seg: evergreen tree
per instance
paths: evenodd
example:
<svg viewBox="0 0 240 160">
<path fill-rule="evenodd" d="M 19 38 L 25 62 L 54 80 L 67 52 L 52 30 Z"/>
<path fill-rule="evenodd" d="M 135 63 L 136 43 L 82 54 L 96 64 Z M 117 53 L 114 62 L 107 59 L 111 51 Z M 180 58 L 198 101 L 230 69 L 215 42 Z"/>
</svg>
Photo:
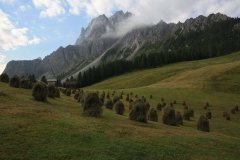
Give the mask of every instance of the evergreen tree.
<svg viewBox="0 0 240 160">
<path fill-rule="evenodd" d="M 45 76 L 42 76 L 41 81 L 46 84 L 47 84 L 47 80 Z"/>
</svg>

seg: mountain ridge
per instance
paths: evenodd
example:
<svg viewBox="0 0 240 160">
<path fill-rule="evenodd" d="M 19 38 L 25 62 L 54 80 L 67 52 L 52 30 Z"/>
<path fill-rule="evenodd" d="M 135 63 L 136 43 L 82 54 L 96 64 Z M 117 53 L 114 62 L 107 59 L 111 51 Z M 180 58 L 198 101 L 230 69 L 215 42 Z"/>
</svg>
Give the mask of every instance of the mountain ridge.
<svg viewBox="0 0 240 160">
<path fill-rule="evenodd" d="M 125 24 L 123 23 L 133 17 L 133 13 L 119 11 L 109 18 L 104 15 L 101 15 L 93 19 L 86 28 L 82 28 L 80 36 L 76 41 L 75 45 L 70 45 L 65 48 L 61 47 L 43 59 L 35 74 L 37 78 L 43 75 L 50 77 L 54 77 L 62 75 L 63 80 L 68 77 L 73 76 L 76 78 L 79 72 L 83 72 L 92 67 L 96 67 L 101 64 L 121 59 L 130 60 L 142 54 L 147 54 L 152 53 L 155 49 L 157 52 L 161 51 L 157 48 L 162 48 L 166 51 L 170 51 L 175 49 L 176 42 L 170 42 L 173 41 L 177 41 L 186 35 L 206 30 L 210 26 L 220 22 L 231 20 L 232 18 L 220 13 L 212 14 L 206 17 L 201 15 L 195 18 L 188 18 L 185 22 L 169 23 L 162 21 L 154 25 L 139 26 L 129 31 L 124 35 L 120 37 L 117 36 L 117 27 Z M 29 72 L 26 68 L 25 72 L 16 70 L 11 66 L 15 66 L 19 65 L 11 63 L 24 63 L 20 61 L 10 61 L 5 70 L 10 76 L 20 73 L 25 74 Z M 238 25 L 234 23 L 233 29 L 238 30 Z M 115 34 L 115 36 L 107 36 L 108 33 Z M 185 43 L 185 48 L 190 46 Z"/>
</svg>

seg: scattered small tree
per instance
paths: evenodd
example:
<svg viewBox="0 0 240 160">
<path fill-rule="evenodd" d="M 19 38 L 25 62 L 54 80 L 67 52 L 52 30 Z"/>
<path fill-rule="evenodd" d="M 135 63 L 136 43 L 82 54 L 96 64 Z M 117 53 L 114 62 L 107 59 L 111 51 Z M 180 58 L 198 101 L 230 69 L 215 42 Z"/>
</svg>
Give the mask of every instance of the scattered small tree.
<svg viewBox="0 0 240 160">
<path fill-rule="evenodd" d="M 9 77 L 7 73 L 2 73 L 0 76 L 0 81 L 5 83 L 9 83 Z"/>
<path fill-rule="evenodd" d="M 20 87 L 26 89 L 32 89 L 33 85 L 31 81 L 25 79 L 21 79 L 20 82 Z"/>
<path fill-rule="evenodd" d="M 42 76 L 41 81 L 46 84 L 47 84 L 47 80 L 45 76 Z"/>
<path fill-rule="evenodd" d="M 39 101 L 43 101 L 43 102 L 47 100 L 48 91 L 47 86 L 45 83 L 41 82 L 37 82 L 34 86 L 32 92 L 32 96 L 33 96 L 35 100 Z"/>
<path fill-rule="evenodd" d="M 20 86 L 20 78 L 19 77 L 15 75 L 15 76 L 10 79 L 10 86 L 15 88 L 19 88 Z"/>
</svg>

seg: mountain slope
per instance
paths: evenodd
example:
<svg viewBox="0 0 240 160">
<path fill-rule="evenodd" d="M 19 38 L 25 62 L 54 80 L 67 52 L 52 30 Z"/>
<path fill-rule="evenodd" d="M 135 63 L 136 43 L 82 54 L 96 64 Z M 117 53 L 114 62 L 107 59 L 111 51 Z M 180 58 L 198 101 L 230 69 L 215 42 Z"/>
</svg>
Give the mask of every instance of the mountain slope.
<svg viewBox="0 0 240 160">
<path fill-rule="evenodd" d="M 212 14 L 207 17 L 199 16 L 195 18 L 191 18 L 182 23 L 174 24 L 172 23 L 168 24 L 162 21 L 157 24 L 157 25 L 141 27 L 129 32 L 115 43 L 114 45 L 92 63 L 86 66 L 80 71 L 83 72 L 92 67 L 96 67 L 102 64 L 119 60 L 130 60 L 134 61 L 138 64 L 142 63 L 148 56 L 151 61 L 151 66 L 157 66 L 165 64 L 188 60 L 192 60 L 203 59 L 222 55 L 229 54 L 240 49 L 239 42 L 240 44 L 240 19 L 236 18 L 236 19 L 228 17 L 219 13 L 215 14 Z M 78 74 L 74 73 L 75 77 Z"/>
<path fill-rule="evenodd" d="M 190 88 L 207 89 L 211 89 L 223 91 L 221 88 L 225 87 L 226 91 L 228 87 L 229 92 L 236 92 L 230 89 L 239 90 L 240 86 L 238 82 L 240 79 L 237 74 L 239 70 L 238 69 L 240 66 L 240 52 L 239 52 L 228 55 L 204 60 L 184 62 L 173 64 L 167 65 L 162 67 L 134 72 L 120 76 L 111 78 L 97 84 L 91 86 L 88 88 L 101 89 L 113 89 L 136 88 L 140 87 L 161 88 Z M 215 84 L 221 84 L 221 82 L 225 86 L 218 86 Z M 224 77 L 226 78 L 229 80 L 224 82 Z"/>
</svg>

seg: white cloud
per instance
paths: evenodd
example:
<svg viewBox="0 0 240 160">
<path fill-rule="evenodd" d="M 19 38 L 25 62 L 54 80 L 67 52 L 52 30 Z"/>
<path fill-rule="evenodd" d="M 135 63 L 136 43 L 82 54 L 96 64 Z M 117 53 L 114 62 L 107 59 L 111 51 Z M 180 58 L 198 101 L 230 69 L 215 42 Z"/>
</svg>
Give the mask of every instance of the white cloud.
<svg viewBox="0 0 240 160">
<path fill-rule="evenodd" d="M 31 9 L 31 6 L 29 5 L 22 5 L 19 7 L 20 11 L 25 12 Z"/>
<path fill-rule="evenodd" d="M 86 4 L 86 1 L 84 0 L 66 0 L 69 5 L 69 12 L 74 15 L 79 15 Z"/>
<path fill-rule="evenodd" d="M 12 4 L 17 0 L 0 0 L 0 3 L 7 4 Z"/>
<path fill-rule="evenodd" d="M 2 73 L 6 65 L 5 61 L 6 57 L 5 55 L 4 57 L 4 55 L 0 53 L 0 75 Z"/>
<path fill-rule="evenodd" d="M 34 44 L 38 44 L 40 41 L 40 39 L 38 37 L 34 36 L 33 38 L 29 38 L 27 34 L 28 32 L 28 28 L 17 28 L 9 19 L 8 15 L 1 10 L 0 11 L 0 47 L 0 51 L 6 51 L 15 49 L 17 47 L 21 46 L 25 46 Z"/>
<path fill-rule="evenodd" d="M 33 3 L 35 7 L 41 9 L 40 16 L 43 17 L 53 17 L 64 14 L 65 12 L 64 6 L 63 5 L 63 1 L 61 0 L 33 0 Z"/>
<path fill-rule="evenodd" d="M 220 12 L 232 16 L 240 16 L 240 1 L 238 0 L 186 0 L 182 1 L 170 0 L 32 0 L 34 4 L 37 8 L 41 9 L 40 15 L 43 17 L 53 17 L 63 15 L 67 9 L 70 14 L 78 15 L 83 12 L 87 13 L 90 17 L 94 17 L 98 15 L 105 14 L 109 16 L 116 10 L 122 10 L 129 11 L 141 17 L 142 21 L 150 22 L 156 22 L 162 19 L 168 22 L 173 22 L 182 21 L 189 17 L 191 17 L 193 13 L 196 15 L 202 14 L 206 15 L 212 13 Z"/>
</svg>

